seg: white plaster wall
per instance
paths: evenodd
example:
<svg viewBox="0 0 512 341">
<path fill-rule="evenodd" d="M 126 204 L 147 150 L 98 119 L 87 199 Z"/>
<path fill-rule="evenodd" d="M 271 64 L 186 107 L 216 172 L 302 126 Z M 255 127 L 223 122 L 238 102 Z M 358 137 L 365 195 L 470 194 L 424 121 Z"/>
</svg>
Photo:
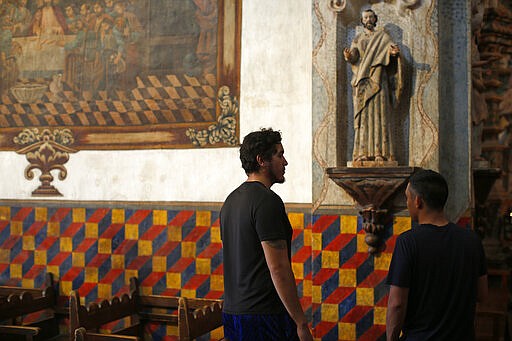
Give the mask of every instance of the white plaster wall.
<svg viewBox="0 0 512 341">
<path fill-rule="evenodd" d="M 240 130 L 241 138 L 251 131 L 264 127 L 270 127 L 282 131 L 285 156 L 289 163 L 286 174 L 286 183 L 272 187 L 287 203 L 312 203 L 312 187 L 311 152 L 312 138 L 311 105 L 312 101 L 311 88 L 311 5 L 309 1 L 248 0 L 243 2 L 240 118 Z M 52 173 L 55 178 L 53 183 L 63 195 L 62 200 L 121 201 L 183 201 L 222 202 L 228 193 L 246 179 L 238 157 L 238 148 L 219 148 L 215 149 L 113 151 L 82 151 L 72 154 L 67 164 L 68 176 L 64 181 L 58 180 L 56 172 Z M 29 181 L 24 178 L 23 170 L 28 164 L 24 156 L 11 152 L 0 152 L 0 199 L 31 199 L 31 193 L 39 184 L 39 171 L 35 171 L 35 179 Z"/>
</svg>

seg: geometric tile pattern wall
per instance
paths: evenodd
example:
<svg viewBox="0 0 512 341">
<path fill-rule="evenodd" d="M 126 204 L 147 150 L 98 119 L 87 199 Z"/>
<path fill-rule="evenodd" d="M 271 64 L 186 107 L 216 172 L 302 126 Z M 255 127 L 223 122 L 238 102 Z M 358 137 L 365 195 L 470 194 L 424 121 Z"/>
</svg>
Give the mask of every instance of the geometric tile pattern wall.
<svg viewBox="0 0 512 341">
<path fill-rule="evenodd" d="M 6 207 L 0 207 L 0 284 L 34 287 L 42 287 L 46 272 L 52 272 L 58 280 L 60 299 L 66 303 L 70 290 L 78 290 L 85 303 L 101 300 L 127 291 L 128 278 L 135 276 L 140 279 L 142 293 L 194 297 L 223 298 L 222 248 L 217 210 L 130 209 L 110 207 L 94 208 L 66 207 Z M 311 323 L 316 340 L 377 340 L 384 339 L 387 289 L 384 284 L 396 236 L 410 227 L 410 218 L 397 216 L 387 229 L 387 249 L 377 257 L 368 254 L 360 217 L 347 215 L 313 215 L 289 210 L 288 215 L 293 228 L 292 263 L 302 304 Z M 177 335 L 177 330 L 156 328 L 152 332 L 156 339 L 166 340 L 165 335 Z"/>
</svg>

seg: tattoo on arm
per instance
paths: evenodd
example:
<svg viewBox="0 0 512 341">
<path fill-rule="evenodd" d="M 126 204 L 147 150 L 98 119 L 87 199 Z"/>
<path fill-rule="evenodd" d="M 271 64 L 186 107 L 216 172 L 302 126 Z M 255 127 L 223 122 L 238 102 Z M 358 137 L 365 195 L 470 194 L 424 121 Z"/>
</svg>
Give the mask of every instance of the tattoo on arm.
<svg viewBox="0 0 512 341">
<path fill-rule="evenodd" d="M 263 242 L 267 244 L 267 245 L 273 248 L 280 249 L 286 249 L 287 247 L 286 241 L 284 240 L 268 240 Z"/>
</svg>

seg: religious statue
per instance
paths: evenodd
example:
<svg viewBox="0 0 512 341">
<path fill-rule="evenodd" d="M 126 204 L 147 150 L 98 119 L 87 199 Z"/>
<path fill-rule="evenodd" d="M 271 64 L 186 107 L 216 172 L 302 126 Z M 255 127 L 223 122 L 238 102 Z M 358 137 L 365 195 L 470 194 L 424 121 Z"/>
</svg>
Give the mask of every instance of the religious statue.
<svg viewBox="0 0 512 341">
<path fill-rule="evenodd" d="M 366 161 L 373 161 L 379 164 L 388 161 L 395 161 L 392 142 L 392 110 L 397 106 L 403 85 L 401 67 L 400 50 L 385 30 L 376 28 L 378 17 L 372 9 L 362 11 L 361 22 L 364 31 L 356 36 L 350 47 L 343 50 L 344 59 L 352 65 L 353 77 L 351 83 L 353 90 L 354 128 L 354 137 L 353 160 L 354 164 Z"/>
</svg>

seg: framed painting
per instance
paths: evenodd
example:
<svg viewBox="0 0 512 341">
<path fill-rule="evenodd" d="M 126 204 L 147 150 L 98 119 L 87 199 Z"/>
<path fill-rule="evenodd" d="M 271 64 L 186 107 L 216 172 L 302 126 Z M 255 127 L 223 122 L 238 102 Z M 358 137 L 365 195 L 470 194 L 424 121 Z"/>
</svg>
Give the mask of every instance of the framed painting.
<svg viewBox="0 0 512 341">
<path fill-rule="evenodd" d="M 50 137 L 59 144 L 71 146 L 76 150 L 226 147 L 237 145 L 239 139 L 238 114 L 241 24 L 241 0 L 0 0 L 0 150 L 15 150 L 41 139 Z"/>
</svg>

